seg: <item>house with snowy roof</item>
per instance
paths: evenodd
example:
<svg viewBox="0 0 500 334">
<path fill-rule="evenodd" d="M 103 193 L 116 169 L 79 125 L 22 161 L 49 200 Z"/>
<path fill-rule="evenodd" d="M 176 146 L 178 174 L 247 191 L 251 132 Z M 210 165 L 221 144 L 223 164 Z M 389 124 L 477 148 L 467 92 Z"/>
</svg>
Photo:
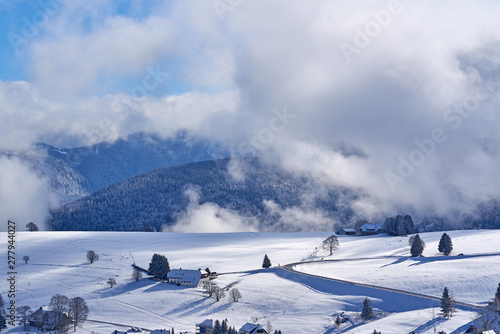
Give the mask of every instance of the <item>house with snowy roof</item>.
<svg viewBox="0 0 500 334">
<path fill-rule="evenodd" d="M 202 272 L 199 270 L 174 269 L 173 269 L 168 272 L 167 277 L 168 282 L 174 284 L 185 286 L 198 286 L 200 283 L 202 275 Z"/>
<path fill-rule="evenodd" d="M 44 305 L 30 315 L 28 319 L 29 326 L 38 328 L 43 331 L 51 331 L 55 330 L 58 326 L 58 324 L 64 327 L 69 326 L 72 322 L 72 318 L 63 312 L 50 310 L 50 308 Z"/>
<path fill-rule="evenodd" d="M 238 334 L 268 334 L 267 331 L 258 324 L 256 324 L 246 323 L 244 326 L 239 329 Z"/>
<path fill-rule="evenodd" d="M 213 332 L 213 320 L 211 319 L 207 319 L 202 322 L 203 323 L 196 324 L 196 334 L 212 334 Z"/>
<path fill-rule="evenodd" d="M 357 231 L 353 228 L 342 228 L 337 231 L 338 236 L 339 235 L 356 235 L 357 233 Z"/>
<path fill-rule="evenodd" d="M 156 329 L 152 331 L 151 330 L 150 334 L 169 334 L 171 333 L 169 329 Z"/>
<path fill-rule="evenodd" d="M 376 224 L 370 223 L 366 223 L 362 225 L 359 230 L 361 235 L 365 236 L 368 235 L 373 235 L 381 233 L 385 233 L 384 227 L 383 224 Z"/>
</svg>

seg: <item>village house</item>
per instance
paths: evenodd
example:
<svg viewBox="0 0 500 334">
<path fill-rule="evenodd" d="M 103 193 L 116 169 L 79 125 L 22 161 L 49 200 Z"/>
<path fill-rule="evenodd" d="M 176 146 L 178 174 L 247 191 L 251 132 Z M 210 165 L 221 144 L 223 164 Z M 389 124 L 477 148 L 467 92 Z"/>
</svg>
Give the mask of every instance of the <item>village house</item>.
<svg viewBox="0 0 500 334">
<path fill-rule="evenodd" d="M 202 280 L 202 272 L 199 270 L 174 269 L 173 269 L 168 272 L 167 277 L 168 282 L 174 284 L 185 286 L 198 286 Z"/>
<path fill-rule="evenodd" d="M 168 329 L 156 329 L 152 331 L 151 330 L 150 334 L 170 334 L 170 330 Z"/>
<path fill-rule="evenodd" d="M 239 329 L 238 334 L 268 334 L 267 331 L 258 324 L 256 325 L 257 324 L 246 323 L 244 326 Z"/>
<path fill-rule="evenodd" d="M 211 319 L 207 319 L 202 322 L 203 323 L 197 324 L 196 325 L 196 334 L 212 334 L 213 332 L 213 320 Z"/>
<path fill-rule="evenodd" d="M 357 233 L 357 231 L 353 228 L 342 228 L 335 232 L 339 235 L 356 235 Z"/>
<path fill-rule="evenodd" d="M 371 235 L 375 235 L 381 233 L 385 233 L 385 231 L 382 224 L 365 223 L 365 224 L 362 225 L 359 230 L 361 235 L 364 236 Z"/>
<path fill-rule="evenodd" d="M 72 318 L 65 313 L 57 311 L 51 311 L 48 307 L 44 305 L 30 315 L 28 319 L 29 326 L 37 328 L 42 331 L 53 331 L 57 328 L 57 324 L 60 323 L 64 327 L 69 326 L 72 322 Z"/>
</svg>

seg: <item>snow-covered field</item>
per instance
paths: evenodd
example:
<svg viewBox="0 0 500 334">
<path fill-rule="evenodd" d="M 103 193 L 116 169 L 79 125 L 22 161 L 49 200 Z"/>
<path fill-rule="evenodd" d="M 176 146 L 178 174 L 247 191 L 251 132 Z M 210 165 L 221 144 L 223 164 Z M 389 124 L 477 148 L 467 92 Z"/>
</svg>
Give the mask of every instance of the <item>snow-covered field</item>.
<svg viewBox="0 0 500 334">
<path fill-rule="evenodd" d="M 425 294 L 440 297 L 446 285 L 456 300 L 479 305 L 484 305 L 491 301 L 500 280 L 500 266 L 496 265 L 500 262 L 500 231 L 453 231 L 448 233 L 452 239 L 454 245 L 454 249 L 450 256 L 442 256 L 438 251 L 438 245 L 442 232 L 425 233 L 421 235 L 426 245 L 422 258 L 410 258 L 408 242 L 406 237 L 373 236 L 368 239 L 350 237 L 341 239 L 342 246 L 331 259 L 375 257 L 382 257 L 378 259 L 351 260 L 309 264 L 296 266 L 297 270 L 317 275 L 382 286 Z"/>
<path fill-rule="evenodd" d="M 472 311 L 459 310 L 453 318 L 446 320 L 439 318 L 437 303 L 420 298 L 293 274 L 278 268 L 245 272 L 260 268 L 264 254 L 268 254 L 274 266 L 310 259 L 311 253 L 331 232 L 277 234 L 253 233 L 211 234 L 192 234 L 117 232 L 17 232 L 16 250 L 17 258 L 16 306 L 28 305 L 33 309 L 49 303 L 51 296 L 58 293 L 71 297 L 79 296 L 85 299 L 90 309 L 89 319 L 143 327 L 149 329 L 174 327 L 177 333 L 184 330 L 194 334 L 195 323 L 208 319 L 229 319 L 229 325 L 238 328 L 247 322 L 272 323 L 274 329 L 280 329 L 284 333 L 372 333 L 374 328 L 386 333 L 434 333 L 434 326 L 449 333 L 470 323 L 476 315 Z M 475 254 L 499 253 L 500 230 L 449 232 L 455 247 L 452 254 L 465 253 L 463 257 L 438 257 L 437 246 L 441 233 L 427 233 L 421 234 L 427 245 L 422 261 L 391 257 L 373 260 L 340 261 L 296 266 L 301 270 L 320 275 L 353 280 L 439 296 L 445 284 L 458 300 L 482 304 L 492 298 L 500 279 L 497 255 L 470 257 Z M 200 288 L 180 287 L 143 278 L 138 283 L 131 279 L 131 263 L 147 268 L 154 252 L 166 255 L 172 268 L 196 269 L 209 267 L 213 271 L 225 273 L 244 271 L 220 276 L 216 281 L 222 287 L 233 286 L 239 289 L 243 297 L 238 303 L 230 303 L 227 297 L 219 302 L 208 298 Z M 331 259 L 353 259 L 390 256 L 409 256 L 407 238 L 381 236 L 367 237 L 340 237 L 340 249 L 330 257 L 323 251 L 318 252 L 318 258 Z M 365 296 L 370 298 L 380 319 L 364 324 L 355 319 L 356 326 L 350 329 L 347 324 L 337 328 L 333 323 L 338 312 L 358 316 Z M 87 321 L 76 333 L 91 333 L 108 334 L 120 327 Z M 86 250 L 93 250 L 100 255 L 99 261 L 90 265 L 86 260 Z M 0 233 L 0 255 L 6 259 L 7 233 Z M 8 302 L 6 280 L 1 280 L 0 291 Z M 112 277 L 119 283 L 111 289 L 105 282 Z M 26 333 L 19 328 L 10 328 L 9 333 Z M 24 255 L 31 257 L 28 264 L 21 263 Z M 2 266 L 4 274 L 8 271 L 5 260 Z"/>
</svg>

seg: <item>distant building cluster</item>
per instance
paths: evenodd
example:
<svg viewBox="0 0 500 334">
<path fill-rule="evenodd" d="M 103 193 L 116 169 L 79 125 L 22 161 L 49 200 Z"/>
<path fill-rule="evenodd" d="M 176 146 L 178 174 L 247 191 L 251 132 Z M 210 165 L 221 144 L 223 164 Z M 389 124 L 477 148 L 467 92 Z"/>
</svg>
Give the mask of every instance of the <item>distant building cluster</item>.
<svg viewBox="0 0 500 334">
<path fill-rule="evenodd" d="M 358 228 L 343 228 L 339 229 L 336 233 L 339 235 L 345 235 L 362 236 L 375 235 L 380 233 L 384 233 L 388 232 L 384 229 L 384 224 L 366 223 L 364 224 Z"/>
<path fill-rule="evenodd" d="M 195 325 L 195 334 L 213 334 L 217 332 L 217 321 L 214 322 L 212 319 L 207 319 L 202 322 Z M 110 334 L 172 334 L 173 330 L 167 329 L 157 329 L 150 331 L 141 329 L 137 327 L 133 327 L 126 331 L 122 331 L 116 330 Z M 260 324 L 245 323 L 235 334 L 269 334 Z M 183 332 L 178 333 L 183 334 Z"/>
</svg>

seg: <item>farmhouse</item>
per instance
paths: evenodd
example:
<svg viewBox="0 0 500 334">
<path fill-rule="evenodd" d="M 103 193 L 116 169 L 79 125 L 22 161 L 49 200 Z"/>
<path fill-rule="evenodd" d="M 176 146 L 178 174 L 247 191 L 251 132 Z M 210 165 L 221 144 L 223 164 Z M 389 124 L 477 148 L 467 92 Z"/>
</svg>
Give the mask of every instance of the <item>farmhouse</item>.
<svg viewBox="0 0 500 334">
<path fill-rule="evenodd" d="M 202 276 L 202 271 L 198 270 L 173 269 L 168 272 L 167 277 L 169 283 L 186 286 L 198 286 L 201 280 Z"/>
<path fill-rule="evenodd" d="M 169 329 L 156 329 L 149 333 L 152 334 L 169 334 L 171 333 Z"/>
<path fill-rule="evenodd" d="M 357 233 L 357 231 L 353 228 L 342 228 L 337 231 L 338 236 L 339 235 L 356 235 Z"/>
<path fill-rule="evenodd" d="M 239 329 L 238 334 L 268 334 L 266 330 L 261 327 L 261 326 L 257 324 L 257 325 L 249 323 L 246 323 L 244 326 Z"/>
<path fill-rule="evenodd" d="M 72 318 L 65 313 L 57 311 L 52 311 L 46 306 L 41 307 L 33 313 L 31 315 L 28 319 L 29 326 L 38 328 L 44 331 L 52 331 L 57 328 L 57 324 L 61 324 L 62 328 L 68 326 L 72 323 Z"/>
<path fill-rule="evenodd" d="M 212 334 L 213 332 L 213 320 L 211 319 L 207 319 L 202 322 L 203 323 L 197 324 L 196 325 L 196 334 Z"/>
<path fill-rule="evenodd" d="M 360 234 L 364 236 L 369 235 L 373 235 L 381 233 L 384 233 L 385 231 L 383 228 L 383 224 L 378 224 L 368 223 L 364 223 L 360 228 Z"/>
</svg>

